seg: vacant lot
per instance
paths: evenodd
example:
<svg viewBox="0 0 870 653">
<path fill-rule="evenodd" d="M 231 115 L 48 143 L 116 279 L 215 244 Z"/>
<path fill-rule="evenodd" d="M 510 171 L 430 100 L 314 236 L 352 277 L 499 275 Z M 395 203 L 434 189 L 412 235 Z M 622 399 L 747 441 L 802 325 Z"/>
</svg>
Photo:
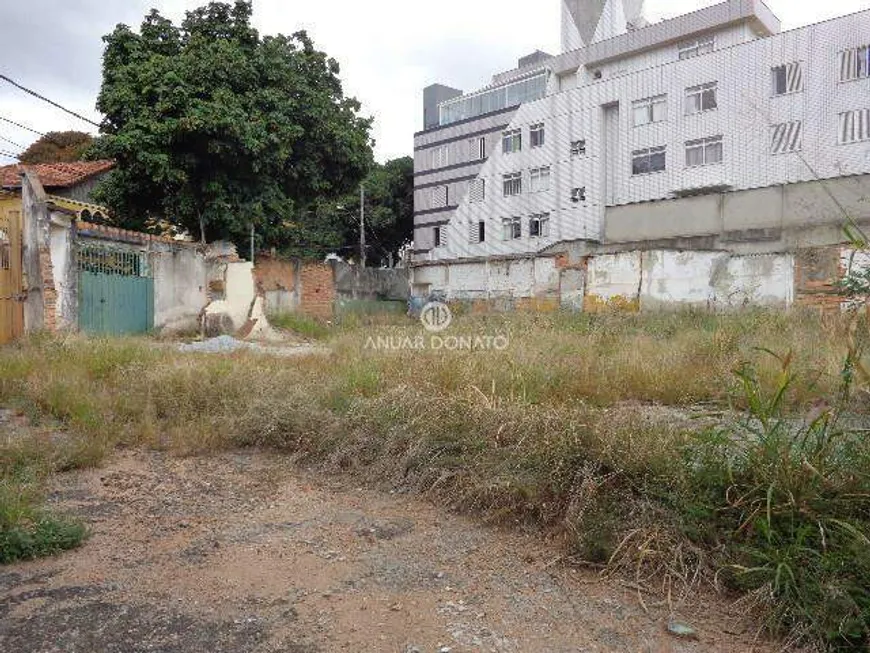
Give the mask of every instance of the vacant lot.
<svg viewBox="0 0 870 653">
<path fill-rule="evenodd" d="M 613 619 L 565 632 L 593 650 L 640 650 L 626 634 L 634 630 L 653 651 L 660 643 L 649 628 L 667 623 L 668 603 L 679 612 L 713 587 L 727 592 L 727 600 L 743 597 L 739 608 L 778 636 L 813 647 L 863 651 L 870 623 L 868 522 L 870 451 L 864 432 L 867 397 L 854 383 L 855 361 L 847 361 L 846 323 L 807 315 L 754 313 L 731 315 L 460 317 L 449 334 L 473 340 L 502 336 L 507 348 L 460 351 L 414 347 L 422 331 L 410 323 L 346 326 L 323 336 L 331 354 L 288 359 L 248 352 L 219 356 L 185 354 L 145 341 L 34 340 L 0 352 L 0 405 L 22 412 L 30 424 L 3 442 L 3 552 L 8 557 L 27 557 L 73 546 L 82 538 L 75 525 L 39 509 L 39 499 L 53 473 L 120 462 L 112 453 L 121 447 L 163 451 L 175 457 L 265 447 L 289 464 L 336 472 L 356 484 L 434 499 L 451 509 L 536 536 L 541 552 L 558 551 L 546 565 L 547 573 L 569 574 L 571 569 L 603 571 L 611 584 L 592 589 L 641 617 L 609 642 L 597 633 Z M 506 623 L 485 622 L 483 627 L 515 643 L 501 650 L 573 650 L 541 647 L 530 630 L 520 639 L 508 608 L 491 603 L 483 612 Z M 215 541 L 270 517 L 242 508 L 214 516 Z M 102 543 L 99 530 L 78 557 L 106 545 L 124 560 L 125 529 L 119 525 L 117 537 Z M 564 599 L 583 590 L 568 584 L 537 605 L 566 617 Z M 420 643 L 475 647 L 439 626 Z M 516 548 L 504 534 L 486 540 L 494 558 Z M 323 499 L 323 519 L 348 501 L 346 489 Z M 500 575 L 544 573 L 512 557 Z M 614 583 L 630 583 L 636 603 L 625 603 L 613 593 Z M 225 561 L 209 554 L 199 562 L 219 575 Z M 403 614 L 404 599 L 396 598 L 402 623 L 417 623 L 417 613 Z M 430 556 L 410 534 L 408 555 Z M 355 518 L 381 523 L 383 514 L 360 510 Z M 416 504 L 391 499 L 386 514 Z M 149 472 L 156 480 L 168 475 L 171 462 Z M 744 650 L 745 641 L 736 636 L 723 650 Z M 289 522 L 302 505 L 293 504 L 279 516 Z M 75 508 L 71 512 L 94 529 L 93 520 Z M 306 645 L 305 627 L 291 636 Z M 379 650 L 360 637 L 361 650 Z M 713 629 L 729 628 L 717 615 Z M 451 521 L 447 530 L 471 528 Z"/>
</svg>

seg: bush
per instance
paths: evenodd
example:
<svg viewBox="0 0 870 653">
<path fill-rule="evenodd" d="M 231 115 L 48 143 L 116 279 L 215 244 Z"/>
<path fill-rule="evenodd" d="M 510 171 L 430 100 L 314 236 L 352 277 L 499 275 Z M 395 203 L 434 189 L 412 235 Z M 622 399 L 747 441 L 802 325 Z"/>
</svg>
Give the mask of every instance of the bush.
<svg viewBox="0 0 870 653">
<path fill-rule="evenodd" d="M 28 482 L 11 478 L 0 479 L 0 564 L 50 555 L 79 546 L 86 536 L 86 530 L 82 524 L 55 516 L 39 507 L 42 497 Z"/>
</svg>

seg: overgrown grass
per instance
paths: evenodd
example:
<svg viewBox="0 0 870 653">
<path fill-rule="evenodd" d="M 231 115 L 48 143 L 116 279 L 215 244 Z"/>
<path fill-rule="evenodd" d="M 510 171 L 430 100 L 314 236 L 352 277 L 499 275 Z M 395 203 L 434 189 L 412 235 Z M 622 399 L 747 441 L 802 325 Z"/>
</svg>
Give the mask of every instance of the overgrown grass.
<svg viewBox="0 0 870 653">
<path fill-rule="evenodd" d="M 330 329 L 311 317 L 299 313 L 289 312 L 270 314 L 268 317 L 269 323 L 274 327 L 293 332 L 303 337 L 314 340 L 324 340 L 330 336 Z"/>
<path fill-rule="evenodd" d="M 419 327 L 397 322 L 341 328 L 331 337 L 332 355 L 283 360 L 242 352 L 227 356 L 180 355 L 141 341 L 36 340 L 0 351 L 0 403 L 64 425 L 69 437 L 39 446 L 0 449 L 2 461 L 36 458 L 48 470 L 93 465 L 118 444 L 166 448 L 184 454 L 238 446 L 269 446 L 326 469 L 344 470 L 395 487 L 433 495 L 457 509 L 494 520 L 563 532 L 571 559 L 632 575 L 637 583 L 686 594 L 703 581 L 742 592 L 774 632 L 835 650 L 864 650 L 870 630 L 868 532 L 870 445 L 859 429 L 867 412 L 865 395 L 849 391 L 840 339 L 844 323 L 812 315 L 749 312 L 731 315 L 699 313 L 633 316 L 468 316 L 457 320 L 450 333 L 508 336 L 506 351 L 397 351 L 372 348 L 372 338 L 422 335 Z M 759 346 L 795 353 L 785 361 L 760 351 Z"/>
</svg>

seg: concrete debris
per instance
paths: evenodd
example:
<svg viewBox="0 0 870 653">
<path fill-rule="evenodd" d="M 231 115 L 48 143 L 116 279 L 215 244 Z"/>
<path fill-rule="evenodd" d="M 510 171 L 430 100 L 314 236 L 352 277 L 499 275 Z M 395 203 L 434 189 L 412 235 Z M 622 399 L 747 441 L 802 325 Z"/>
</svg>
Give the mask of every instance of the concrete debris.
<svg viewBox="0 0 870 653">
<path fill-rule="evenodd" d="M 321 354 L 329 354 L 329 349 L 308 345 L 286 346 L 267 346 L 256 343 L 243 341 L 228 335 L 222 335 L 201 341 L 192 342 L 178 345 L 178 351 L 185 353 L 228 354 L 244 350 L 262 354 L 284 357 L 288 357 Z"/>
<path fill-rule="evenodd" d="M 684 639 L 690 639 L 694 640 L 698 638 L 696 630 L 692 627 L 686 624 L 674 621 L 668 622 L 667 629 L 668 633 L 676 637 Z"/>
<path fill-rule="evenodd" d="M 259 347 L 255 344 L 238 340 L 228 335 L 221 335 L 202 341 L 179 345 L 179 351 L 186 353 L 229 353 L 237 351 L 241 349 L 255 349 Z"/>
</svg>

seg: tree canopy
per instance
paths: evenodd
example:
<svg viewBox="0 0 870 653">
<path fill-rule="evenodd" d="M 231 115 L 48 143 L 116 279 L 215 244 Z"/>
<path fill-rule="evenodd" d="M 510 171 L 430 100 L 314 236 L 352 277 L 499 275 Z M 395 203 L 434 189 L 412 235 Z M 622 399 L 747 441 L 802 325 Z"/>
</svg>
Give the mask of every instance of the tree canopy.
<svg viewBox="0 0 870 653">
<path fill-rule="evenodd" d="M 42 136 L 25 150 L 19 158 L 21 163 L 31 165 L 45 163 L 63 163 L 81 160 L 93 141 L 93 137 L 87 133 L 75 131 L 66 131 L 62 132 L 50 132 Z"/>
<path fill-rule="evenodd" d="M 365 222 L 368 260 L 375 264 L 399 260 L 400 251 L 413 237 L 413 160 L 410 156 L 389 161 L 382 165 L 375 163 L 362 184 L 365 190 Z M 308 258 L 321 257 L 331 252 L 336 252 L 347 258 L 359 258 L 359 216 L 360 204 L 359 189 L 335 198 L 324 198 L 306 207 L 291 221 L 277 244 L 277 249 L 283 254 Z"/>
<path fill-rule="evenodd" d="M 98 197 L 126 227 L 143 228 L 157 219 L 168 222 L 204 239 L 227 238 L 243 243 L 253 223 L 261 246 L 285 243 L 296 218 L 320 198 L 338 196 L 355 188 L 371 167 L 370 119 L 359 116 L 360 103 L 343 95 L 338 63 L 316 48 L 306 33 L 261 37 L 251 25 L 252 6 L 250 1 L 238 0 L 233 4 L 214 2 L 190 12 L 178 27 L 154 10 L 145 19 L 138 34 L 122 24 L 104 38 L 103 81 L 97 107 L 105 116 L 101 135 L 89 154 L 93 158 L 115 158 L 118 167 L 98 192 Z"/>
</svg>

